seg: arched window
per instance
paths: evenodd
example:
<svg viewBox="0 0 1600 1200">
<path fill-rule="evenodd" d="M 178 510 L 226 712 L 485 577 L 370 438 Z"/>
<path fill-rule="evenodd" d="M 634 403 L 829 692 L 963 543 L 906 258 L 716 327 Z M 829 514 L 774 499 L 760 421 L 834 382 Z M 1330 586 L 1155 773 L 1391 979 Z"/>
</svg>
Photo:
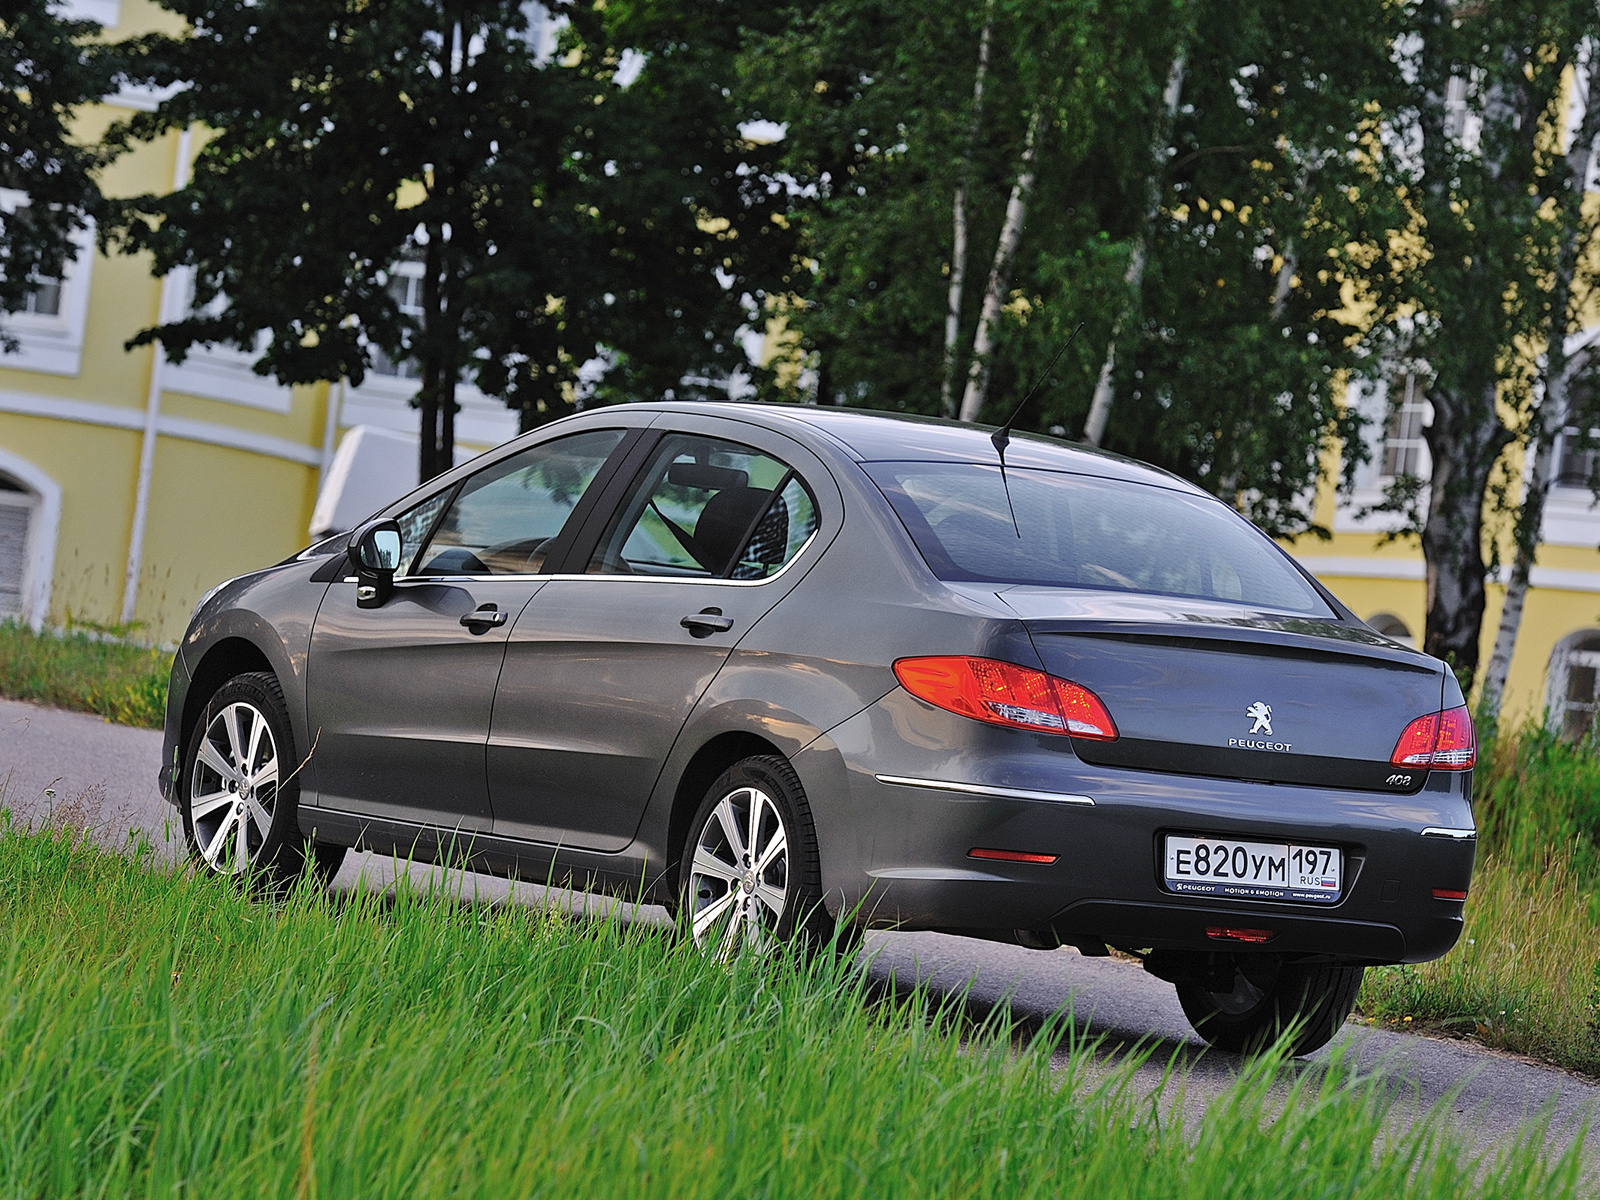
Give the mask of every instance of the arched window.
<svg viewBox="0 0 1600 1200">
<path fill-rule="evenodd" d="M 31 536 L 38 499 L 35 494 L 10 476 L 0 473 L 0 620 L 17 618 L 27 615 L 28 602 L 27 585 L 32 556 Z"/>
<path fill-rule="evenodd" d="M 1573 740 L 1587 736 L 1593 726 L 1596 710 L 1600 705 L 1600 630 L 1579 630 L 1558 642 L 1552 653 L 1547 674 L 1547 704 L 1551 725 Z"/>
<path fill-rule="evenodd" d="M 1416 644 L 1414 636 L 1408 626 L 1399 617 L 1387 612 L 1378 612 L 1367 619 L 1367 624 L 1379 633 L 1409 648 L 1415 648 Z"/>
</svg>

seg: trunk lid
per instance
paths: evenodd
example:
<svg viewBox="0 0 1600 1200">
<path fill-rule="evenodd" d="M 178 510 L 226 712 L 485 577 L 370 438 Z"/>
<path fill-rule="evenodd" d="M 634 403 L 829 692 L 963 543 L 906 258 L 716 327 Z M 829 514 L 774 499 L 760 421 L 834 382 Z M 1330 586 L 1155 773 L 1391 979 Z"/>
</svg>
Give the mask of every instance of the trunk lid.
<svg viewBox="0 0 1600 1200">
<path fill-rule="evenodd" d="M 1429 772 L 1390 765 L 1397 739 L 1410 721 L 1443 707 L 1445 672 L 1441 663 L 1353 624 L 1254 612 L 1225 604 L 1168 597 L 1039 588 L 1010 588 L 998 594 L 1024 621 L 1047 672 L 1090 688 L 1107 705 L 1120 736 L 1109 742 L 1073 739 L 1078 756 L 1090 763 L 1229 778 L 1394 792 L 1419 790 Z"/>
</svg>

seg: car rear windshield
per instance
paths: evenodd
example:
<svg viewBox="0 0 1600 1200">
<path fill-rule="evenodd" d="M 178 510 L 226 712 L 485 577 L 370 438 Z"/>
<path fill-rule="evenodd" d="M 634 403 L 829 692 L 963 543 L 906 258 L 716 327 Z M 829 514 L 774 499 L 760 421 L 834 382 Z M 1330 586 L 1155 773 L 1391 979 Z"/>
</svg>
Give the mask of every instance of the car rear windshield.
<svg viewBox="0 0 1600 1200">
<path fill-rule="evenodd" d="M 1315 616 L 1334 616 L 1319 593 L 1263 534 L 1217 501 L 1158 486 L 1054 471 L 1008 468 L 1010 507 L 999 466 L 962 463 L 883 462 L 864 465 L 898 513 L 933 572 L 944 580 L 1116 590 L 1202 598 Z"/>
</svg>

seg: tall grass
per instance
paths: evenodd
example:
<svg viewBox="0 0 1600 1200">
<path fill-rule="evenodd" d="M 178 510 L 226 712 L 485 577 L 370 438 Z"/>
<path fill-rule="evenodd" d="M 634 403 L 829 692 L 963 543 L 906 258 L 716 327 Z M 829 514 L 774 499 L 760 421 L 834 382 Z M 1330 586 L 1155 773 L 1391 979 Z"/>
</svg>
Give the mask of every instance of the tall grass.
<svg viewBox="0 0 1600 1200">
<path fill-rule="evenodd" d="M 162 727 L 172 654 L 127 643 L 93 629 L 39 634 L 14 621 L 0 622 L 0 695 L 98 714 L 121 723 L 152 728 Z"/>
<path fill-rule="evenodd" d="M 1475 870 L 1463 937 L 1451 954 L 1432 963 L 1367 971 L 1360 1002 L 1362 1013 L 1390 1024 L 1420 1024 L 1594 1074 L 1600 1074 L 1600 1029 L 1596 1020 L 1596 961 L 1600 954 L 1600 926 L 1592 909 L 1593 888 L 1564 859 L 1554 857 L 1543 872 L 1525 869 L 1503 854 L 1493 854 Z"/>
<path fill-rule="evenodd" d="M 1465 931 L 1455 950 L 1438 962 L 1368 971 L 1359 1003 L 1362 1013 L 1391 1024 L 1421 1024 L 1600 1075 L 1600 759 L 1592 740 L 1569 743 L 1538 723 L 1486 738 L 1477 773 L 1474 813 L 1479 829 L 1479 856 L 1465 913 Z"/>
<path fill-rule="evenodd" d="M 1279 1197 L 1287 1195 L 1548 1197 L 1576 1194 L 1576 1158 L 1547 1166 L 1531 1140 L 1490 1163 L 1467 1160 L 1434 1123 L 1395 1133 L 1386 1091 L 1340 1067 L 1288 1076 L 1280 1059 L 1262 1058 L 1196 1122 L 1140 1093 L 1128 1067 L 1108 1068 L 1084 1045 L 1056 1053 L 1054 1030 L 1022 1047 L 1003 1024 L 971 1030 L 919 992 L 908 1001 L 875 999 L 850 966 L 740 960 L 724 968 L 660 931 L 519 909 L 456 906 L 433 894 L 360 895 L 337 904 L 305 887 L 278 904 L 251 903 L 225 883 L 102 853 L 65 832 L 27 833 L 0 823 L 0 1190 L 9 1195 L 400 1196 L 910 1196 Z"/>
</svg>

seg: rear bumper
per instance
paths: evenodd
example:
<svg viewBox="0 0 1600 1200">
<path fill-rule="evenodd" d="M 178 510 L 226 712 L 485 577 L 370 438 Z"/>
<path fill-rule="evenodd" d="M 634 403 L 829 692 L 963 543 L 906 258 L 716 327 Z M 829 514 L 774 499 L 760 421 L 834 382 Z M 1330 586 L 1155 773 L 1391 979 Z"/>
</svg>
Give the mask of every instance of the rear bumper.
<svg viewBox="0 0 1600 1200">
<path fill-rule="evenodd" d="M 1422 791 L 1407 796 L 1193 777 L 1090 765 L 1076 758 L 1067 739 L 990 727 L 930 708 L 898 691 L 838 727 L 795 759 L 815 815 L 830 910 L 856 911 L 871 924 L 993 935 L 1012 930 L 1051 931 L 1064 942 L 1182 950 L 1242 949 L 1207 935 L 1210 927 L 1271 930 L 1271 941 L 1251 948 L 1369 962 L 1420 962 L 1441 956 L 1455 944 L 1462 927 L 1462 903 L 1434 899 L 1433 888 L 1467 890 L 1476 848 L 1471 838 L 1422 831 L 1471 830 L 1470 776 L 1435 772 Z M 1179 895 L 1161 881 L 1161 839 L 1170 832 L 1337 845 L 1345 854 L 1344 888 L 1336 904 Z M 1002 862 L 969 857 L 979 847 L 1057 856 L 1050 864 Z"/>
</svg>

